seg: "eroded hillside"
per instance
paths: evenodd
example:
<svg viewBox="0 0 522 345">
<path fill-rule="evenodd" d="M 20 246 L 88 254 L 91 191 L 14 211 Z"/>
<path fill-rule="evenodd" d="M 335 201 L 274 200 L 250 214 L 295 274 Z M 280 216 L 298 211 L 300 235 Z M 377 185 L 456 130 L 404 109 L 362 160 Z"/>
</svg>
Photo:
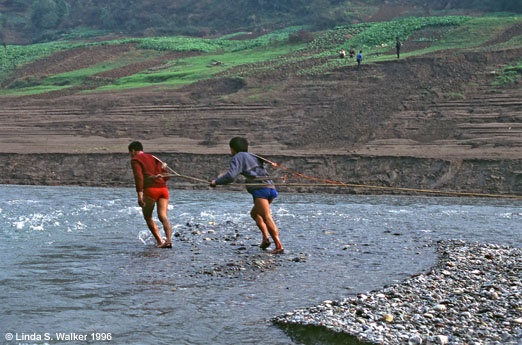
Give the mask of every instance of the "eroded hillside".
<svg viewBox="0 0 522 345">
<path fill-rule="evenodd" d="M 175 88 L 160 86 L 105 92 L 82 92 L 144 69 L 159 69 L 193 53 L 155 53 L 148 57 L 133 46 L 98 47 L 100 55 L 92 56 L 84 50 L 56 54 L 20 68 L 9 83 L 69 70 L 72 65 L 85 66 L 107 60 L 107 53 L 115 59 L 134 54 L 133 63 L 101 73 L 83 86 L 34 95 L 2 97 L 0 137 L 1 151 L 9 165 L 3 168 L 4 183 L 85 184 L 94 185 L 129 184 L 131 179 L 124 165 L 117 180 L 102 177 L 107 169 L 112 169 L 107 163 L 99 165 L 97 157 L 126 157 L 126 147 L 131 140 L 142 140 L 147 150 L 170 157 L 180 164 L 183 171 L 193 171 L 201 176 L 216 174 L 219 168 L 204 163 L 219 157 L 226 165 L 227 143 L 232 136 L 246 136 L 255 152 L 297 164 L 293 168 L 342 180 L 387 185 L 464 188 L 511 193 L 522 188 L 521 172 L 515 168 L 522 159 L 522 87 L 517 80 L 499 85 L 495 84 L 509 66 L 519 66 L 522 48 L 498 45 L 521 35 L 521 25 L 514 25 L 476 49 L 441 51 L 361 64 L 349 63 L 331 69 L 328 73 L 299 75 L 299 71 L 316 65 L 334 63 L 337 56 L 325 56 L 285 65 L 285 69 L 265 68 L 261 65 L 244 65 L 210 79 Z M 61 166 L 59 157 L 74 157 L 75 164 L 89 168 L 87 174 Z M 52 172 L 32 167 L 40 160 L 57 164 Z M 404 51 L 426 48 L 430 44 L 412 42 Z M 413 176 L 416 164 L 421 176 Z M 143 62 L 136 62 L 136 54 L 140 55 Z M 380 166 L 378 175 L 371 167 Z M 408 168 L 401 169 L 399 164 L 407 164 Z"/>
</svg>

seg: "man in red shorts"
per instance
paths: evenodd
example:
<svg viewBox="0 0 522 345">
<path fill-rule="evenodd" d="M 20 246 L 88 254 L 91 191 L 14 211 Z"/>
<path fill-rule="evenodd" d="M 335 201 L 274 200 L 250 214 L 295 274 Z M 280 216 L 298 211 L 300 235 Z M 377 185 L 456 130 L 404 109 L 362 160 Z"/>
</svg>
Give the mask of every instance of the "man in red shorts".
<svg viewBox="0 0 522 345">
<path fill-rule="evenodd" d="M 136 141 L 129 144 L 128 148 L 131 158 L 131 162 L 138 198 L 138 203 L 141 208 L 148 227 L 151 232 L 156 239 L 158 248 L 172 248 L 172 244 L 171 240 L 172 234 L 172 227 L 167 217 L 169 193 L 165 181 L 170 178 L 161 176 L 166 172 L 165 168 L 161 162 L 153 156 L 143 152 L 143 146 L 140 142 Z M 157 203 L 157 214 L 159 219 L 163 226 L 167 241 L 163 242 L 152 216 L 153 210 Z"/>
</svg>

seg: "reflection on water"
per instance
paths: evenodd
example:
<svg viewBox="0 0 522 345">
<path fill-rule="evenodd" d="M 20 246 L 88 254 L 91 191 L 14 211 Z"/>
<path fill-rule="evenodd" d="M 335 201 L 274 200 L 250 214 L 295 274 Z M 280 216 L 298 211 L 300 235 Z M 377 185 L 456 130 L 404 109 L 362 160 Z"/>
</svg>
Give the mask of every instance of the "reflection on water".
<svg viewBox="0 0 522 345">
<path fill-rule="evenodd" d="M 261 237 L 248 213 L 251 207 L 251 197 L 246 193 L 231 193 L 219 191 L 171 191 L 172 199 L 169 215 L 176 234 L 172 251 L 155 249 L 153 239 L 146 227 L 132 189 L 16 186 L 0 186 L 0 302 L 3 307 L 0 316 L 0 332 L 36 333 L 55 332 L 111 332 L 113 344 L 291 344 L 334 343 L 338 341 L 318 331 L 282 330 L 267 321 L 274 315 L 319 303 L 326 299 L 336 299 L 382 287 L 428 269 L 435 259 L 432 243 L 440 239 L 459 239 L 521 245 L 521 202 L 512 200 L 371 196 L 281 194 L 271 207 L 287 253 L 281 256 L 272 256 L 257 248 Z"/>
</svg>

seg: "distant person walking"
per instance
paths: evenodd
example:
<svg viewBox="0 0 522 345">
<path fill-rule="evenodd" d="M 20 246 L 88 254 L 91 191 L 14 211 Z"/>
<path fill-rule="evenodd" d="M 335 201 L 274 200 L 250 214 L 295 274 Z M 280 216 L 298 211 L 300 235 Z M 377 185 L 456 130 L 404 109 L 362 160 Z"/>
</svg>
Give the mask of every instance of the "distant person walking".
<svg viewBox="0 0 522 345">
<path fill-rule="evenodd" d="M 363 54 L 362 50 L 360 50 L 356 57 L 357 63 L 358 65 L 357 67 L 359 70 L 360 66 L 360 65 L 363 59 Z"/>
<path fill-rule="evenodd" d="M 396 38 L 396 49 L 397 59 L 401 58 L 400 57 L 400 53 L 401 45 L 402 45 L 400 41 L 398 35 Z"/>
</svg>

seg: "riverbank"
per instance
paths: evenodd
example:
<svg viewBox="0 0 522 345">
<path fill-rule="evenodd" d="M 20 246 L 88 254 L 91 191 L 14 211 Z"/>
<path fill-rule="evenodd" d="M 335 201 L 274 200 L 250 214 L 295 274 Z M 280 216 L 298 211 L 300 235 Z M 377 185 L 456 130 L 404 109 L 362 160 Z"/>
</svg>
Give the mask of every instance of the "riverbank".
<svg viewBox="0 0 522 345">
<path fill-rule="evenodd" d="M 362 342 L 391 345 L 396 344 L 507 344 L 516 345 L 522 343 L 522 283 L 520 273 L 522 262 L 522 249 L 492 244 L 469 243 L 461 241 L 445 241 L 438 244 L 439 261 L 433 269 L 425 274 L 415 275 L 399 284 L 385 287 L 379 290 L 338 301 L 326 301 L 317 306 L 298 310 L 274 318 L 273 322 L 284 328 L 290 325 L 299 325 L 325 328 L 334 332 L 347 334 L 355 337 Z"/>
<path fill-rule="evenodd" d="M 522 160 L 512 159 L 468 159 L 456 160 L 414 157 L 375 156 L 322 154 L 310 154 L 308 155 L 269 155 L 268 158 L 286 167 L 309 176 L 355 184 L 387 188 L 357 188 L 337 186 L 289 186 L 293 183 L 313 183 L 314 181 L 299 178 L 279 168 L 269 167 L 271 176 L 288 176 L 287 186 L 277 186 L 281 191 L 302 192 L 379 194 L 386 193 L 406 193 L 393 188 L 411 188 L 468 193 L 489 193 L 507 195 L 522 195 L 522 189 Z M 0 169 L 0 184 L 36 185 L 65 185 L 113 187 L 130 187 L 134 185 L 128 154 L 122 153 L 105 153 L 78 154 L 64 153 L 28 154 L 0 153 L 0 158 L 4 163 Z M 230 156 L 225 154 L 203 154 L 152 152 L 180 174 L 191 176 L 204 180 L 210 180 L 228 169 Z M 169 187 L 176 189 L 207 189 L 207 185 L 203 183 L 195 184 L 189 179 L 174 178 L 169 181 Z M 224 187 L 228 189 L 243 189 L 240 187 Z"/>
</svg>

